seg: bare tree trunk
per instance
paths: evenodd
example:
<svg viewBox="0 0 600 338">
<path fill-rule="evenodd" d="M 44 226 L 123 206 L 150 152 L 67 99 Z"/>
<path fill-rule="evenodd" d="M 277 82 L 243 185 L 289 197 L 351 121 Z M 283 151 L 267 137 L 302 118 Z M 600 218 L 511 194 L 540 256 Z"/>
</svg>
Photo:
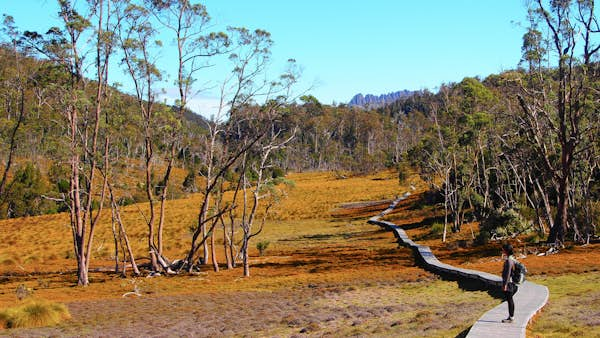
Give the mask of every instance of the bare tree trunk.
<svg viewBox="0 0 600 338">
<path fill-rule="evenodd" d="M 115 267 L 115 273 L 119 273 L 119 248 L 120 244 L 119 237 L 115 224 L 116 224 L 114 212 L 114 208 L 112 211 L 111 209 L 111 228 L 113 236 Z M 123 270 L 123 276 L 125 271 L 126 270 Z"/>
<path fill-rule="evenodd" d="M 249 257 L 248 248 L 249 242 L 248 244 L 249 239 L 245 239 L 242 246 L 241 252 L 242 256 L 243 268 L 243 276 L 246 277 L 250 277 L 250 272 Z"/>
<path fill-rule="evenodd" d="M 554 222 L 552 214 L 552 210 L 549 202 L 549 198 L 546 191 L 542 187 L 540 184 L 539 179 L 536 178 L 534 181 L 535 183 L 535 187 L 540 195 L 541 198 L 543 203 L 545 214 L 545 218 L 548 223 L 548 226 L 551 230 L 554 226 Z M 546 228 L 542 225 L 541 229 L 544 234 L 546 234 Z"/>
<path fill-rule="evenodd" d="M 484 149 L 483 151 L 483 146 L 479 137 L 478 138 L 479 151 L 481 155 L 481 165 L 482 163 L 481 173 L 483 174 L 484 188 L 484 202 L 483 206 L 484 210 L 487 210 L 489 206 L 488 206 L 490 199 L 490 185 L 487 165 L 485 160 Z"/>
<path fill-rule="evenodd" d="M 74 249 L 77 261 L 77 267 L 78 285 L 83 286 L 87 286 L 89 283 L 87 265 L 84 246 L 85 232 L 85 221 L 82 217 L 82 214 L 80 198 L 79 175 L 79 156 L 77 150 L 77 145 L 76 141 L 77 129 L 74 124 L 74 122 L 71 122 L 71 150 L 72 154 L 71 159 L 70 198 L 71 202 L 72 222 L 74 237 Z M 72 121 L 76 121 L 76 113 L 72 113 Z"/>
<path fill-rule="evenodd" d="M 235 216 L 232 209 L 229 213 L 230 231 L 229 251 L 231 256 L 232 267 L 236 267 L 237 265 L 235 250 L 235 245 L 234 240 L 235 238 L 236 228 Z M 236 201 L 238 195 L 242 188 L 243 181 L 244 175 L 240 175 L 234 191 L 233 197 L 233 201 Z M 243 155 L 242 162 L 241 172 L 245 172 L 246 154 Z M 241 255 L 241 249 L 240 252 Z"/>
<path fill-rule="evenodd" d="M 111 201 L 113 208 L 116 222 L 119 224 L 120 236 L 125 243 L 125 247 L 127 251 L 127 255 L 132 266 L 133 271 L 136 276 L 140 276 L 140 272 L 135 260 L 135 257 L 126 232 L 125 227 L 122 221 L 119 210 L 118 205 L 114 199 L 114 197 L 111 192 Z M 125 274 L 125 268 L 122 273 Z"/>
<path fill-rule="evenodd" d="M 96 214 L 90 221 L 90 225 L 86 251 L 86 257 L 88 257 L 86 264 L 86 269 L 89 269 L 89 264 L 91 256 L 92 245 L 94 237 L 95 228 L 98 223 L 103 210 L 106 191 L 108 183 L 108 178 L 109 177 L 105 176 L 103 182 L 99 204 L 98 210 Z M 106 165 L 108 165 L 108 151 L 109 147 L 108 138 L 106 138 L 105 143 L 105 150 L 104 154 L 105 160 Z M 92 197 L 88 197 L 90 202 L 88 202 L 89 206 L 89 213 L 91 217 L 91 205 L 93 200 Z M 91 170 L 96 170 L 96 165 L 93 165 Z M 93 190 L 90 186 L 87 191 L 91 191 Z M 94 154 L 96 152 L 94 148 L 93 150 Z M 94 182 L 90 181 L 90 185 Z"/>
<path fill-rule="evenodd" d="M 442 240 L 444 244 L 446 241 L 447 232 L 448 218 L 448 213 L 449 213 L 448 209 L 449 191 L 448 183 L 444 184 L 444 223 L 443 236 Z M 447 169 L 445 172 L 445 182 L 449 182 L 449 172 Z"/>
<path fill-rule="evenodd" d="M 564 178 L 561 177 L 561 179 L 559 182 L 559 192 L 558 199 L 557 212 L 555 220 L 555 226 L 550 229 L 549 237 L 548 242 L 564 245 L 568 221 L 568 177 Z"/>
<path fill-rule="evenodd" d="M 208 262 L 210 255 L 208 247 L 208 243 L 205 241 L 203 241 L 202 246 L 203 250 L 203 254 L 201 258 L 202 260 L 202 264 L 208 264 Z M 207 232 L 206 225 L 204 224 L 202 224 L 202 233 L 203 237 L 207 237 Z"/>
<path fill-rule="evenodd" d="M 175 154 L 175 145 L 174 140 L 171 146 L 171 152 L 169 160 L 165 174 L 162 181 L 162 189 L 160 199 L 160 209 L 158 229 L 157 244 L 158 252 L 159 256 L 163 254 L 163 232 L 165 213 L 165 206 L 167 198 L 168 189 L 168 185 L 170 180 L 171 173 L 174 162 Z"/>
<path fill-rule="evenodd" d="M 232 249 L 231 246 L 232 239 L 227 235 L 227 229 L 224 220 L 222 216 L 220 216 L 220 222 L 222 226 L 223 234 L 223 250 L 226 261 L 226 265 L 228 270 L 234 269 L 233 268 L 232 259 L 233 257 L 233 253 L 229 251 Z"/>
<path fill-rule="evenodd" d="M 212 232 L 211 230 L 211 244 L 210 242 L 211 250 L 211 255 L 213 267 L 214 271 L 217 272 L 219 271 L 219 268 L 216 255 L 215 234 L 214 228 Z"/>
</svg>

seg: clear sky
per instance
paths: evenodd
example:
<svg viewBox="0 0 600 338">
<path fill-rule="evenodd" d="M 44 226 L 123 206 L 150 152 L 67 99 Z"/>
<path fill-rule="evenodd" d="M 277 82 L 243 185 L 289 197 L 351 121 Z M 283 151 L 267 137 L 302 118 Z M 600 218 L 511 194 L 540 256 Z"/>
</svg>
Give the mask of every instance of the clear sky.
<svg viewBox="0 0 600 338">
<path fill-rule="evenodd" d="M 294 58 L 303 70 L 300 89 L 314 86 L 310 93 L 325 104 L 348 102 L 356 93 L 381 94 L 405 89 L 412 90 L 428 89 L 434 91 L 441 83 L 456 82 L 467 76 L 486 76 L 516 67 L 520 59 L 520 50 L 527 8 L 524 0 L 305 0 L 299 1 L 277 0 L 208 0 L 204 1 L 216 27 L 243 26 L 252 29 L 261 28 L 271 32 L 275 45 L 272 51 L 275 68 L 282 67 L 286 59 Z M 0 12 L 12 15 L 21 30 L 43 30 L 52 25 L 57 13 L 55 0 L 0 0 Z"/>
</svg>

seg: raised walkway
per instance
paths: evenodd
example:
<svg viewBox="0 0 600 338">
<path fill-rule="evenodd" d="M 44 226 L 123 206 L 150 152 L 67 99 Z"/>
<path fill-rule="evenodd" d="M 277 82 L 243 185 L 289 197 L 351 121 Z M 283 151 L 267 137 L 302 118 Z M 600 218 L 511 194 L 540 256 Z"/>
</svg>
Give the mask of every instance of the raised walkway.
<svg viewBox="0 0 600 338">
<path fill-rule="evenodd" d="M 488 311 L 473 324 L 466 337 L 525 337 L 527 325 L 548 301 L 549 293 L 547 287 L 527 281 L 519 286 L 518 292 L 514 295 L 515 307 L 515 320 L 511 323 L 501 323 L 502 319 L 507 317 L 508 309 L 505 301 Z M 403 229 L 391 222 L 380 219 L 394 209 L 399 202 L 409 197 L 411 192 L 407 192 L 402 196 L 398 198 L 385 210 L 378 215 L 371 218 L 368 223 L 380 226 L 394 233 L 400 245 L 411 248 L 417 260 L 426 270 L 455 279 L 459 282 L 475 283 L 496 294 L 500 294 L 502 282 L 502 278 L 496 275 L 475 270 L 459 268 L 439 261 L 428 246 L 420 245 L 412 241 Z"/>
</svg>

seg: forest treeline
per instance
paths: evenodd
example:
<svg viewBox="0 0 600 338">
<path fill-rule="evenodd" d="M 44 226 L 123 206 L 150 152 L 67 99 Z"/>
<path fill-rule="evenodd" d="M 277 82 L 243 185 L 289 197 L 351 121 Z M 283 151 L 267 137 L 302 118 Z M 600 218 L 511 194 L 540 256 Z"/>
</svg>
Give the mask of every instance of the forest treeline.
<svg viewBox="0 0 600 338">
<path fill-rule="evenodd" d="M 260 233 L 262 225 L 256 218 L 260 202 L 267 211 L 276 199 L 274 187 L 288 171 L 320 170 L 361 173 L 398 167 L 400 180 L 415 169 L 430 186 L 429 201 L 445 207 L 444 231 L 459 231 L 465 222 L 480 221 L 479 241 L 533 232 L 552 243 L 562 244 L 568 237 L 583 243 L 595 235 L 600 216 L 599 68 L 597 35 L 599 30 L 593 1 L 533 1 L 529 10 L 529 25 L 523 37 L 523 59 L 516 69 L 482 78 L 466 78 L 458 83 L 442 84 L 437 92 L 421 91 L 377 110 L 323 104 L 310 94 L 295 96 L 293 89 L 299 75 L 293 58 L 278 78 L 265 80 L 272 42 L 267 31 L 235 27 L 213 33 L 206 7 L 183 0 L 146 1 L 104 0 L 87 3 L 85 8 L 76 8 L 67 0 L 59 0 L 57 9 L 64 25 L 44 32 L 21 31 L 11 16 L 5 15 L 0 53 L 0 130 L 1 145 L 0 218 L 69 211 L 80 284 L 86 285 L 93 231 L 102 212 L 110 212 L 118 223 L 120 206 L 136 202 L 150 202 L 145 214 L 152 271 L 192 271 L 197 263 L 208 263 L 216 226 L 231 234 L 223 248 L 228 267 L 236 266 L 236 257 L 243 257 L 244 275 L 249 275 L 247 254 L 249 241 Z M 165 200 L 198 191 L 203 197 L 187 256 L 171 263 L 162 254 Z M 209 119 L 190 112 L 189 100 L 198 89 L 202 72 L 216 62 L 230 67 L 219 84 L 221 104 Z M 171 60 L 160 59 L 159 31 L 169 33 L 178 56 Z M 178 97 L 170 106 L 159 100 L 163 78 L 174 78 Z M 114 72 L 125 73 L 132 88 L 122 89 L 107 82 Z M 225 203 L 222 196 L 226 190 L 245 196 L 243 206 Z M 121 224 L 116 237 L 127 246 L 126 225 Z M 235 232 L 243 234 L 241 249 L 232 245 Z M 133 255 L 124 248 L 123 255 L 137 269 Z M 170 75 L 161 70 L 167 62 L 176 70 Z M 178 170 L 188 173 L 181 178 L 173 173 Z"/>
<path fill-rule="evenodd" d="M 6 185 L 12 187 L 2 202 L 0 218 L 23 217 L 66 210 L 63 202 L 45 198 L 68 191 L 68 159 L 69 149 L 66 143 L 68 128 L 60 109 L 59 97 L 52 90 L 58 78 L 69 76 L 47 60 L 18 54 L 21 71 L 31 77 L 23 82 L 23 102 L 19 101 L 18 93 L 9 81 L 3 81 L 2 142 L 1 157 L 6 161 L 11 150 L 10 144 L 14 144 L 13 159 L 18 162 L 13 166 Z M 288 171 L 332 171 L 366 173 L 396 166 L 402 155 L 404 140 L 397 139 L 397 116 L 386 116 L 377 111 L 321 104 L 313 95 L 300 96 L 298 103 L 292 102 L 281 106 L 276 127 L 289 134 L 296 129 L 293 139 L 281 150 L 274 154 L 269 172 L 277 177 Z M 211 121 L 186 109 L 180 120 L 177 116 L 177 107 L 155 102 L 156 109 L 153 130 L 154 160 L 159 167 L 167 164 L 169 135 L 164 132 L 176 124 L 180 128 L 173 166 L 186 171 L 188 175 L 171 184 L 171 197 L 179 197 L 198 190 L 192 177 L 202 177 L 207 169 L 205 162 L 207 150 L 206 139 L 210 133 Z M 137 169 L 141 174 L 146 153 L 143 130 L 146 122 L 136 109 L 137 102 L 135 97 L 109 87 L 110 99 L 105 102 L 104 109 L 111 111 L 105 132 L 111 135 L 111 163 L 123 169 L 128 166 L 133 173 Z M 0 49 L 1 79 L 8 79 L 16 73 L 15 53 L 5 44 Z M 144 202 L 148 200 L 141 183 L 126 186 L 131 192 L 122 199 L 122 203 Z M 234 126 L 242 122 L 233 120 L 243 116 L 234 116 L 223 124 Z M 91 102 L 95 93 L 88 92 L 85 99 Z M 153 173 L 153 186 L 158 184 L 157 173 Z M 223 133 L 216 141 L 225 142 Z M 19 116 L 19 109 L 23 109 L 23 116 Z M 132 183 L 133 178 L 128 178 L 126 183 Z M 261 109 L 257 105 L 251 109 Z"/>
</svg>

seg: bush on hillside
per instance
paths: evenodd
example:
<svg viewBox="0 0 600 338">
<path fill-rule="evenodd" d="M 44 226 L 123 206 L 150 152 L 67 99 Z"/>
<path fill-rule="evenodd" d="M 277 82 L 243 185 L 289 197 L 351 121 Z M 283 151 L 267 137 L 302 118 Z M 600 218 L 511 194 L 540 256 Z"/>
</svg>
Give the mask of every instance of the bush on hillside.
<svg viewBox="0 0 600 338">
<path fill-rule="evenodd" d="M 2 211 L 2 215 L 6 215 L 10 218 L 39 215 L 49 213 L 54 213 L 58 210 L 56 202 L 43 198 L 43 195 L 50 193 L 50 190 L 44 181 L 41 173 L 37 166 L 30 162 L 28 162 L 17 169 L 13 178 L 9 185 L 8 195 L 6 197 L 6 211 Z"/>
<path fill-rule="evenodd" d="M 484 244 L 493 238 L 501 238 L 510 236 L 514 236 L 525 233 L 531 230 L 532 226 L 531 222 L 527 220 L 515 209 L 508 209 L 506 210 L 491 210 L 489 216 L 481 221 L 480 226 L 480 232 L 477 238 L 477 243 Z"/>
</svg>

